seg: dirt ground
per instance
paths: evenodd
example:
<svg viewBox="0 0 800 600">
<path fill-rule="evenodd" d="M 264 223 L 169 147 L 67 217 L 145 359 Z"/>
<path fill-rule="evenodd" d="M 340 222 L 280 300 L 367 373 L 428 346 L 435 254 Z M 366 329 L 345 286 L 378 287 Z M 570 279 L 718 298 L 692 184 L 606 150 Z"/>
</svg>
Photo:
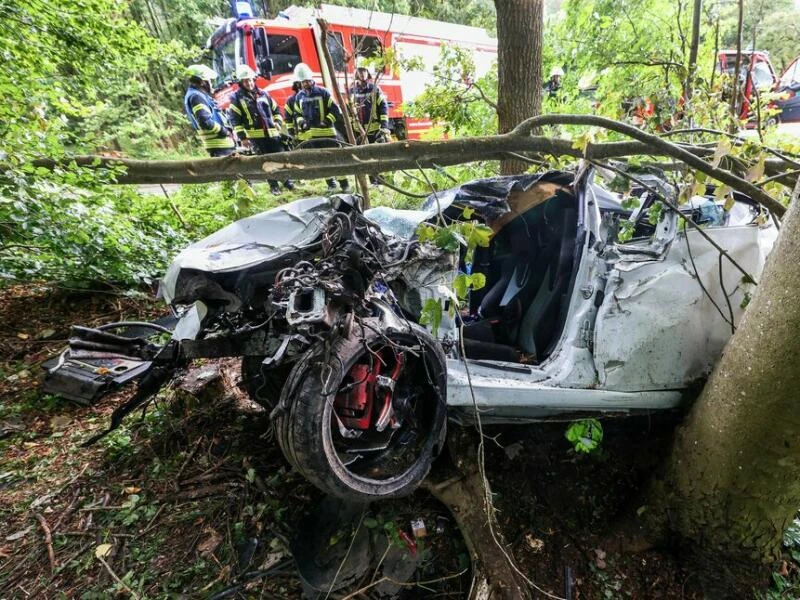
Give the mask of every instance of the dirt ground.
<svg viewBox="0 0 800 600">
<path fill-rule="evenodd" d="M 210 380 L 199 394 L 191 394 L 174 384 L 143 414 L 132 415 L 124 427 L 88 449 L 80 445 L 90 434 L 105 427 L 112 409 L 132 392 L 125 388 L 86 408 L 40 393 L 41 362 L 64 347 L 70 323 L 95 325 L 112 320 L 150 318 L 163 312 L 163 306 L 148 298 L 27 286 L 0 290 L 0 598 L 212 597 L 287 598 L 466 597 L 470 586 L 469 557 L 451 515 L 425 491 L 406 499 L 357 508 L 335 527 L 325 516 L 327 500 L 289 468 L 271 437 L 268 416 L 238 388 L 238 365 L 234 360 L 201 365 L 190 375 Z M 524 573 L 539 586 L 557 597 L 592 599 L 619 598 L 700 598 L 700 574 L 684 569 L 666 550 L 624 555 L 615 548 L 609 533 L 622 516 L 636 512 L 638 495 L 668 444 L 677 415 L 606 422 L 602 452 L 588 456 L 576 455 L 564 437 L 564 424 L 489 428 L 487 466 L 502 529 Z M 304 585 L 291 555 L 296 554 L 307 582 L 335 566 L 337 586 L 316 594 Z M 427 535 L 419 535 L 420 519 Z"/>
</svg>

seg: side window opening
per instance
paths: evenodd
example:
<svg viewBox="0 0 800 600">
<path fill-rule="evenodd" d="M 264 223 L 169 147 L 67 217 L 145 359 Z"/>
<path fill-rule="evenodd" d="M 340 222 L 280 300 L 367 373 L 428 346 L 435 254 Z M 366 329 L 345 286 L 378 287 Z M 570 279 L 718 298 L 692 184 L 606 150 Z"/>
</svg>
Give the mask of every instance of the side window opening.
<svg viewBox="0 0 800 600">
<path fill-rule="evenodd" d="M 335 71 L 340 72 L 344 72 L 346 69 L 346 55 L 343 43 L 343 37 L 341 33 L 337 32 L 329 32 L 327 38 L 327 47 L 332 59 Z"/>
<path fill-rule="evenodd" d="M 355 57 L 360 57 L 371 58 L 383 56 L 383 45 L 379 37 L 368 35 L 352 35 L 351 40 L 353 51 Z M 383 70 L 386 68 L 382 66 L 379 70 Z"/>
<path fill-rule="evenodd" d="M 296 37 L 289 35 L 267 35 L 269 50 L 269 55 L 273 62 L 273 75 L 279 75 L 291 73 L 296 65 L 302 61 L 299 45 Z"/>
</svg>

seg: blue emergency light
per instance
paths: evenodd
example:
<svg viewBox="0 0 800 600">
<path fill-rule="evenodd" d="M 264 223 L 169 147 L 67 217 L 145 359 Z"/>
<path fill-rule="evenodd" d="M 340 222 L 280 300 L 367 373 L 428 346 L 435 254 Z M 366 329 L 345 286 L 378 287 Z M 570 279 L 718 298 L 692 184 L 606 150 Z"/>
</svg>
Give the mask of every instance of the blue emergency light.
<svg viewBox="0 0 800 600">
<path fill-rule="evenodd" d="M 238 20 L 249 18 L 253 18 L 254 14 L 252 7 L 249 0 L 231 0 L 231 9 L 233 17 Z"/>
</svg>

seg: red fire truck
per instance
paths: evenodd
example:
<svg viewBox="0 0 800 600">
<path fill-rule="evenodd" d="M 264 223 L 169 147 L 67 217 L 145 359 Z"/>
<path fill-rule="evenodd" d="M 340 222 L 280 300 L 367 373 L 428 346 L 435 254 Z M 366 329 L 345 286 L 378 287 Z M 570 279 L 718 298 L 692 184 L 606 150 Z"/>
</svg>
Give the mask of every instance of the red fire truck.
<svg viewBox="0 0 800 600">
<path fill-rule="evenodd" d="M 256 84 L 268 91 L 282 107 L 291 92 L 293 68 L 302 61 L 314 71 L 317 82 L 331 89 L 334 83 L 346 94 L 348 82 L 352 84 L 356 58 L 380 56 L 387 47 L 404 59 L 419 58 L 425 66 L 425 71 L 394 72 L 387 67 L 377 74 L 377 81 L 387 97 L 391 126 L 396 137 L 418 139 L 432 129 L 433 123 L 428 120 L 404 118 L 403 105 L 413 101 L 427 86 L 436 82 L 431 68 L 438 62 L 441 44 L 453 44 L 470 51 L 474 59 L 477 77 L 485 74 L 497 58 L 497 42 L 484 29 L 401 15 L 322 4 L 320 8 L 289 7 L 274 19 L 255 18 L 247 2 L 235 2 L 234 17 L 226 21 L 209 37 L 208 46 L 213 56 L 213 67 L 221 77 L 214 95 L 223 108 L 229 103 L 229 98 L 236 88 L 233 76 L 236 66 L 246 63 L 260 74 Z M 327 45 L 333 60 L 334 73 L 330 72 L 323 57 L 319 17 L 329 24 Z"/>
</svg>

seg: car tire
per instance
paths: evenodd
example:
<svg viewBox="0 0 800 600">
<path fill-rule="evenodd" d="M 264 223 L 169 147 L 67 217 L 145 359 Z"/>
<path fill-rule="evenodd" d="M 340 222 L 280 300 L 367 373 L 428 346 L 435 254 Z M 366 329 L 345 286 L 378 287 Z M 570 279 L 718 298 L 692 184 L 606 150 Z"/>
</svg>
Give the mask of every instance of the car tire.
<svg viewBox="0 0 800 600">
<path fill-rule="evenodd" d="M 355 325 L 350 336 L 340 338 L 331 344 L 321 343 L 312 349 L 296 364 L 283 388 L 278 408 L 273 412 L 277 439 L 286 458 L 302 475 L 322 491 L 347 500 L 364 501 L 405 496 L 413 492 L 426 476 L 444 441 L 446 425 L 446 360 L 438 342 L 419 326 L 410 323 L 401 330 L 381 329 L 379 319 L 365 319 L 362 327 Z M 342 395 L 364 383 L 351 380 L 355 369 L 376 368 L 375 355 L 385 367 L 392 364 L 400 370 L 389 398 L 394 411 L 404 410 L 405 417 L 395 411 L 396 421 L 382 431 L 375 426 L 374 413 L 371 425 L 360 430 L 363 437 L 352 439 L 343 435 L 343 420 L 350 424 L 352 417 L 343 416 Z M 372 387 L 371 402 L 381 398 L 378 387 Z M 349 434 L 357 430 L 346 427 Z"/>
</svg>

